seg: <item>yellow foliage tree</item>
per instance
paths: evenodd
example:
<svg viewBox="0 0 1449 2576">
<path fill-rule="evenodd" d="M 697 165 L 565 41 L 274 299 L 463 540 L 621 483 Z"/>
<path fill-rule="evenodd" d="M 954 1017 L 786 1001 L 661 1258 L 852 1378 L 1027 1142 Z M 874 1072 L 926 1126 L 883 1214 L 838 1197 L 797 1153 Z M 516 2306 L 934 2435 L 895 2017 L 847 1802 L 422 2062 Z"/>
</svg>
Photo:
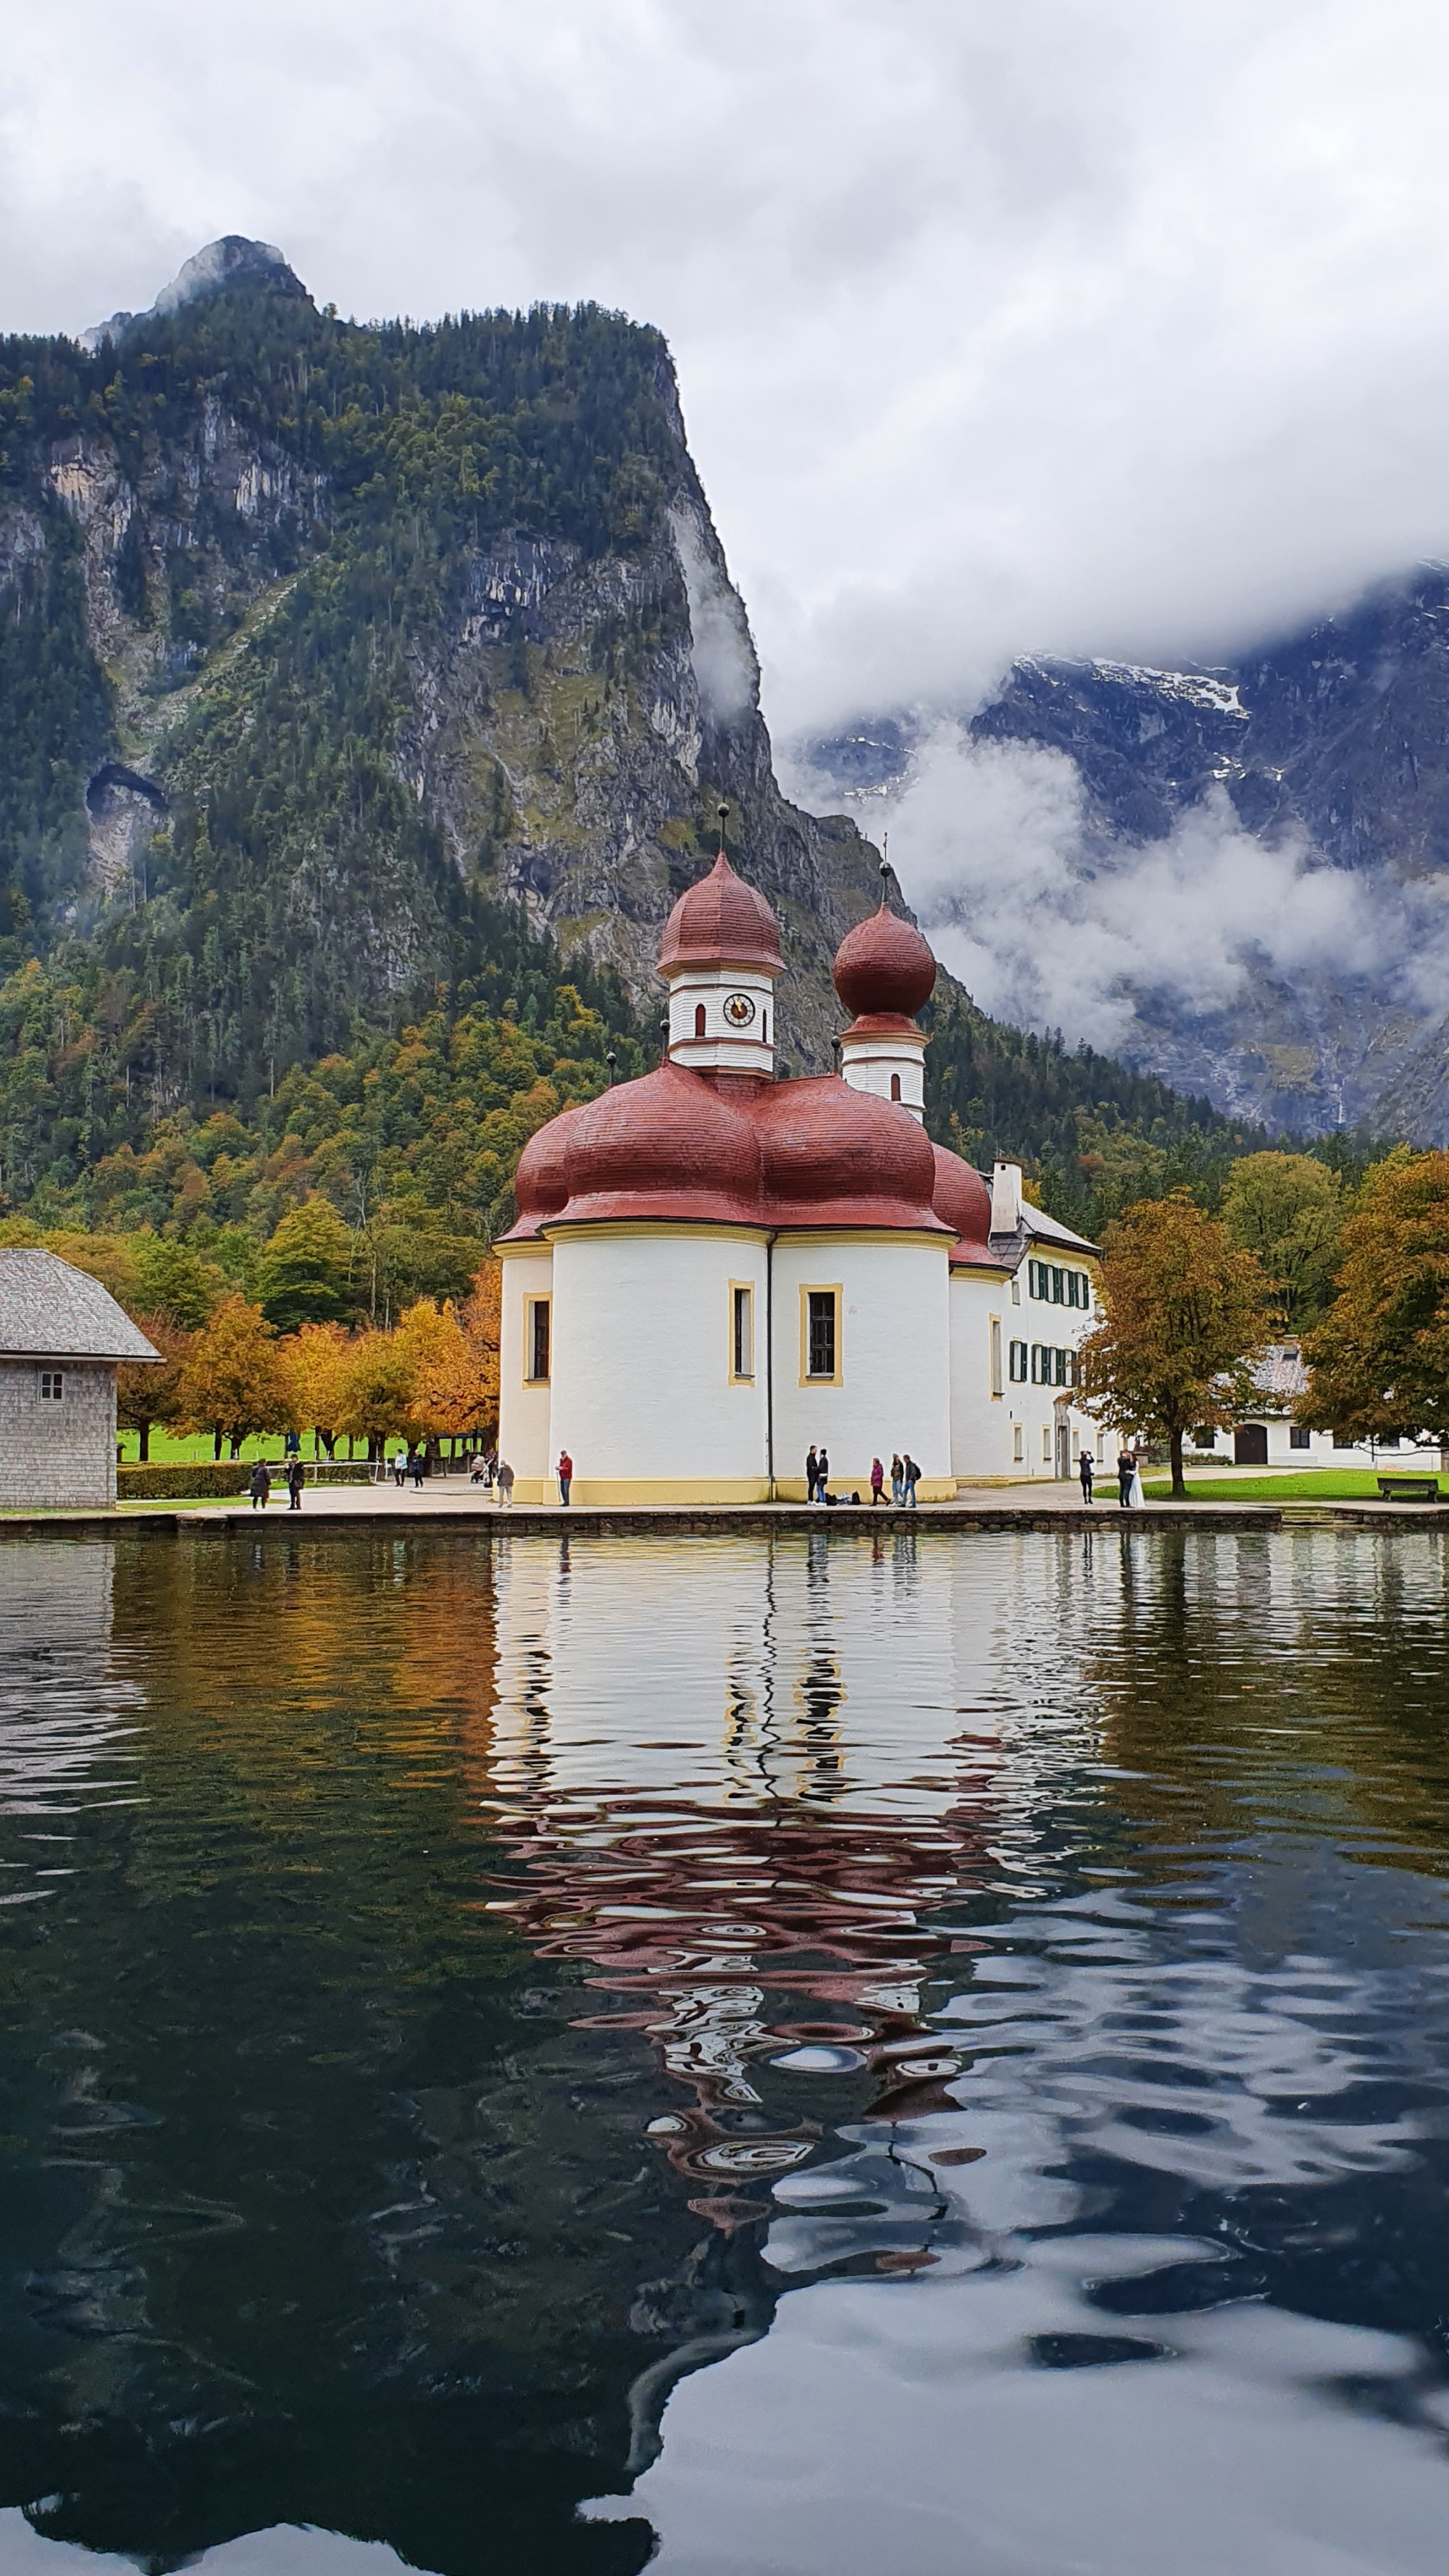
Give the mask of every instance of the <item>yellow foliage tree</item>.
<svg viewBox="0 0 1449 2576">
<path fill-rule="evenodd" d="M 151 1363 L 121 1363 L 116 1372 L 117 1418 L 119 1426 L 139 1432 L 139 1457 L 142 1464 L 149 1460 L 149 1442 L 152 1425 L 176 1422 L 182 1412 L 181 1381 L 194 1337 L 163 1314 L 148 1314 L 133 1319 L 161 1356 L 162 1366 Z"/>
<path fill-rule="evenodd" d="M 369 1458 L 377 1459 L 388 1436 L 405 1428 L 414 1391 L 414 1355 L 399 1331 L 376 1329 L 358 1334 L 346 1347 L 342 1400 L 334 1429 L 350 1437 L 366 1437 Z"/>
<path fill-rule="evenodd" d="M 330 1456 L 348 1403 L 351 1382 L 352 1344 L 341 1324 L 331 1323 L 305 1324 L 284 1345 L 283 1358 L 292 1393 L 294 1419 L 299 1428 L 310 1428 Z"/>
<path fill-rule="evenodd" d="M 194 1337 L 178 1386 L 178 1408 L 184 1428 L 212 1432 L 215 1457 L 220 1458 L 223 1438 L 229 1442 L 232 1458 L 238 1457 L 243 1440 L 255 1431 L 281 1429 L 295 1419 L 288 1373 L 273 1329 L 258 1308 L 236 1293 L 225 1299 Z"/>
<path fill-rule="evenodd" d="M 427 1441 L 474 1432 L 491 1433 L 496 1429 L 499 1385 L 498 1362 L 501 1264 L 490 1262 L 478 1274 L 472 1291 L 461 1308 L 422 1298 L 403 1317 L 398 1336 L 412 1357 L 415 1389 L 408 1414 L 409 1425 Z"/>
</svg>

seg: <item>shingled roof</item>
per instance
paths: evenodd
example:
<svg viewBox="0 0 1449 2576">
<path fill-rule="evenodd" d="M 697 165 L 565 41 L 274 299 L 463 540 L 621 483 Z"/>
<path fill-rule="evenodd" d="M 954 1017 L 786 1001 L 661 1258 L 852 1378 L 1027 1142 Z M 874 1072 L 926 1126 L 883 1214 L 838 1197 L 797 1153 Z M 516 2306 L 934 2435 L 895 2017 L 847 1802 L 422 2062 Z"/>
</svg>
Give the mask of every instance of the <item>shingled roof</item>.
<svg viewBox="0 0 1449 2576">
<path fill-rule="evenodd" d="M 101 1283 L 48 1251 L 28 1248 L 0 1248 L 0 1356 L 147 1362 L 160 1356 Z"/>
</svg>

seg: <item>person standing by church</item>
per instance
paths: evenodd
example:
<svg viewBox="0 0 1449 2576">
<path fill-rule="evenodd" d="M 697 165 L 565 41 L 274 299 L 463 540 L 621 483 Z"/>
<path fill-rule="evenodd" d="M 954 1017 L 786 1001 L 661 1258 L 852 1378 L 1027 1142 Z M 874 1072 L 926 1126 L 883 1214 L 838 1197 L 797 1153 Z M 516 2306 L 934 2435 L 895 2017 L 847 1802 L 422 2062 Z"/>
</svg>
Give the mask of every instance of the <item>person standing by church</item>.
<svg viewBox="0 0 1449 2576">
<path fill-rule="evenodd" d="M 1117 1461 L 1117 1471 L 1119 1491 L 1119 1508 L 1125 1510 L 1131 1507 L 1131 1490 L 1136 1471 L 1136 1459 L 1130 1447 L 1124 1442 Z"/>
<path fill-rule="evenodd" d="M 571 1484 L 573 1475 L 573 1462 L 568 1452 L 561 1449 L 558 1461 L 557 1472 L 562 1507 L 570 1507 Z"/>
<path fill-rule="evenodd" d="M 819 1477 L 819 1471 L 816 1449 L 812 1443 L 806 1454 L 805 1467 L 807 1491 L 806 1498 L 808 1503 L 812 1503 L 816 1500 Z"/>
<path fill-rule="evenodd" d="M 1084 1504 L 1091 1507 L 1093 1499 L 1094 1463 L 1090 1449 L 1084 1442 L 1080 1450 L 1078 1465 L 1078 1471 Z"/>
<path fill-rule="evenodd" d="M 818 1452 L 817 1469 L 817 1499 L 823 1505 L 829 1501 L 827 1489 L 830 1469 L 828 1451 L 823 1444 Z"/>
<path fill-rule="evenodd" d="M 876 1457 L 872 1459 L 869 1480 L 870 1484 L 872 1508 L 884 1502 L 884 1469 L 880 1459 Z"/>
</svg>

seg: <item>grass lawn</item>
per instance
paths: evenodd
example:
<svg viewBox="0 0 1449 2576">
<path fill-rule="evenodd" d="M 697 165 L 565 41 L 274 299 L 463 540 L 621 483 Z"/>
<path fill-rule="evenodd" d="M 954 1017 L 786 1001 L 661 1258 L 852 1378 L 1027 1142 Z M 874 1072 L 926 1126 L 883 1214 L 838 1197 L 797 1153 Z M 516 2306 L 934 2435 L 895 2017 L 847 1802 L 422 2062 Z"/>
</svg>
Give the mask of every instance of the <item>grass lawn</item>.
<svg viewBox="0 0 1449 2576">
<path fill-rule="evenodd" d="M 213 1457 L 213 1439 L 207 1434 L 184 1435 L 153 1425 L 149 1447 L 149 1464 L 210 1463 Z M 284 1434 L 277 1432 L 249 1437 L 242 1445 L 240 1457 L 249 1462 L 261 1456 L 273 1461 L 282 1455 Z M 134 1430 L 117 1432 L 122 1464 L 139 1464 L 139 1434 Z M 339 1439 L 336 1445 L 337 1463 L 345 1463 L 348 1454 L 346 1439 Z M 309 1464 L 312 1458 L 311 1434 L 303 1434 L 303 1457 Z M 366 1442 L 356 1442 L 354 1455 L 360 1463 L 366 1460 Z M 222 1463 L 230 1461 L 229 1444 L 223 1441 Z M 397 1444 L 389 1442 L 389 1455 Z"/>
<path fill-rule="evenodd" d="M 1292 1474 L 1223 1477 L 1189 1472 L 1186 1479 L 1189 1499 L 1266 1501 L 1378 1499 L 1378 1473 L 1434 1480 L 1436 1470 L 1415 1466 L 1394 1467 L 1386 1464 L 1382 1470 L 1326 1470 Z M 1144 1494 L 1151 1499 L 1170 1499 L 1170 1482 L 1164 1478 L 1144 1483 Z M 1449 1477 L 1439 1478 L 1441 1496 L 1449 1500 Z"/>
</svg>

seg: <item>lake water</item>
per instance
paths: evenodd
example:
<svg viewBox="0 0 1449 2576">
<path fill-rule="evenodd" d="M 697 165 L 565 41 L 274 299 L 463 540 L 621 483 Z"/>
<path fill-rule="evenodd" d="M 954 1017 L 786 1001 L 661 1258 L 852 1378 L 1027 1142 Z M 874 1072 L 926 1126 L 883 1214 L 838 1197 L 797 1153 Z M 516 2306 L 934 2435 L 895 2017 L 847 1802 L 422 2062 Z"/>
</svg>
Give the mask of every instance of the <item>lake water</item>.
<svg viewBox="0 0 1449 2576">
<path fill-rule="evenodd" d="M 1426 1533 L 1156 1534 L 1107 1517 L 1093 1536 L 863 1531 L 764 1540 L 482 1537 L 475 1529 L 6 1542 L 0 1554 L 0 2572 L 72 2576 L 100 2561 L 228 2576 L 624 2576 L 650 2562 L 671 2576 L 1441 2576 L 1449 2554 L 1449 1667 L 1444 1541 Z"/>
</svg>

